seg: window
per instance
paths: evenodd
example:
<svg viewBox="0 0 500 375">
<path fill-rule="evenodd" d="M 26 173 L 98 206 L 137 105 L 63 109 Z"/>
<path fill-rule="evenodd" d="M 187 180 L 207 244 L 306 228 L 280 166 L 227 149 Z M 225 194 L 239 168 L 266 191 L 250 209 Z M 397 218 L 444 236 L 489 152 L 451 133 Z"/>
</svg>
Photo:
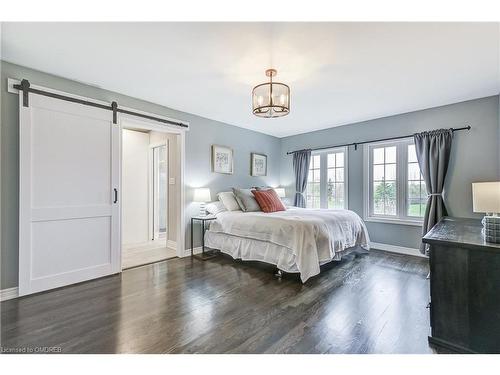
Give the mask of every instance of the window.
<svg viewBox="0 0 500 375">
<path fill-rule="evenodd" d="M 309 208 L 320 208 L 320 184 L 321 180 L 320 176 L 321 172 L 321 158 L 319 154 L 315 155 L 311 155 L 311 159 L 310 164 L 306 192 L 306 206 Z"/>
<path fill-rule="evenodd" d="M 406 139 L 393 142 L 388 142 L 365 145 L 365 163 L 366 167 L 365 176 L 365 220 L 414 224 L 420 225 L 425 212 L 427 197 L 426 187 L 421 174 L 417 159 L 413 139 Z"/>
<path fill-rule="evenodd" d="M 373 166 L 372 170 L 373 180 L 372 184 L 373 198 L 373 213 L 376 215 L 382 215 L 391 216 L 396 215 L 396 171 L 397 167 L 396 158 L 397 152 L 395 146 L 390 146 L 386 147 L 381 147 L 373 148 Z"/>
<path fill-rule="evenodd" d="M 425 213 L 427 198 L 427 193 L 425 183 L 419 167 L 416 155 L 415 145 L 410 143 L 407 147 L 408 162 L 407 165 L 407 181 L 408 185 L 407 190 L 407 215 L 410 217 L 423 217 Z"/>
<path fill-rule="evenodd" d="M 345 192 L 345 172 L 346 170 L 344 166 L 344 152 L 327 153 L 327 185 L 326 189 L 327 197 L 327 208 L 336 209 L 341 209 L 346 207 L 344 194 Z"/>
<path fill-rule="evenodd" d="M 340 209 L 347 208 L 347 160 L 345 147 L 337 149 L 333 149 L 312 154 L 310 165 L 306 193 L 306 206 L 309 208 L 319 208 Z"/>
</svg>

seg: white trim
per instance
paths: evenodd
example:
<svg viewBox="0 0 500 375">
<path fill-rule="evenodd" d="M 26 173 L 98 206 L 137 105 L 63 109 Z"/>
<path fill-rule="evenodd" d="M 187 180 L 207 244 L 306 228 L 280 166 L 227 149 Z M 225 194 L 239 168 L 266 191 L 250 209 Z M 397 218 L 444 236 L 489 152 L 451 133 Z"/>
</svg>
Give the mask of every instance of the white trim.
<svg viewBox="0 0 500 375">
<path fill-rule="evenodd" d="M 370 244 L 371 249 L 375 249 L 389 252 L 407 255 L 415 256 L 423 258 L 427 258 L 426 256 L 420 253 L 419 249 L 393 245 L 380 243 L 371 242 L 371 246 Z"/>
<path fill-rule="evenodd" d="M 163 146 L 168 146 L 168 139 L 164 140 L 166 141 L 151 143 L 149 145 L 150 150 L 154 148 L 160 147 Z"/>
<path fill-rule="evenodd" d="M 152 185 L 154 169 L 153 167 L 154 161 L 153 163 L 153 158 L 154 154 L 150 144 L 148 152 L 148 236 L 149 240 L 155 240 L 154 219 L 154 214 L 153 189 L 154 189 Z M 149 140 L 151 140 L 151 136 L 149 133 Z M 167 194 L 167 201 L 168 199 L 168 192 Z M 122 135 L 123 138 L 123 132 Z M 168 228 L 167 231 L 168 234 Z"/>
<path fill-rule="evenodd" d="M 365 222 L 371 222 L 389 224 L 402 225 L 413 226 L 422 227 L 423 225 L 423 221 L 413 220 L 408 220 L 404 219 L 383 217 L 375 216 L 365 216 L 364 219 Z"/>
<path fill-rule="evenodd" d="M 340 150 L 346 150 L 349 148 L 346 146 L 342 146 L 340 147 L 336 147 L 324 148 L 313 150 L 312 149 L 311 154 L 319 154 L 326 153 L 337 152 Z"/>
<path fill-rule="evenodd" d="M 177 221 L 179 224 L 177 230 L 176 253 L 178 257 L 184 256 L 185 232 L 186 225 L 185 210 L 186 203 L 185 200 L 185 185 L 184 181 L 185 169 L 185 131 L 188 130 L 184 128 L 165 126 L 161 125 L 157 122 L 141 119 L 125 114 L 118 113 L 118 123 L 121 129 L 130 127 L 161 132 L 164 133 L 172 133 L 178 135 L 179 146 L 178 151 L 180 159 L 180 164 L 179 189 L 177 189 L 178 195 L 176 199 L 179 203 L 179 207 Z M 173 166 L 169 165 L 169 169 Z M 127 125 L 124 125 L 124 121 Z"/>
<path fill-rule="evenodd" d="M 191 256 L 191 250 L 190 248 L 186 248 L 184 251 L 182 256 L 180 257 L 186 257 Z M 200 245 L 199 247 L 195 247 L 193 250 L 193 254 L 201 254 L 202 252 L 202 248 Z"/>
<path fill-rule="evenodd" d="M 167 248 L 169 248 L 176 249 L 177 247 L 177 242 L 172 240 L 167 240 Z"/>
<path fill-rule="evenodd" d="M 427 258 L 426 256 L 420 253 L 419 249 L 406 247 L 387 244 L 371 242 L 370 247 L 372 249 L 385 251 L 400 254 L 414 256 L 422 258 Z M 200 246 L 194 248 L 194 254 L 200 254 L 202 251 L 202 247 Z M 186 257 L 191 255 L 190 249 L 185 249 L 183 257 Z"/>
<path fill-rule="evenodd" d="M 344 149 L 344 203 L 345 201 L 344 206 L 345 209 L 349 209 L 349 147 L 345 146 Z"/>
<path fill-rule="evenodd" d="M 18 287 L 11 287 L 13 288 L 9 288 L 0 290 L 0 301 L 4 301 L 16 298 L 19 296 L 18 293 Z"/>
<path fill-rule="evenodd" d="M 180 202 L 179 213 L 179 219 L 177 229 L 177 255 L 180 256 L 184 253 L 185 249 L 185 237 L 189 219 L 185 213 L 186 207 L 190 202 L 186 202 L 186 196 L 185 191 L 186 187 L 185 182 L 185 172 L 186 158 L 185 153 L 186 147 L 185 145 L 186 135 L 184 131 L 181 131 L 179 135 L 180 144 L 179 147 L 179 151 L 181 156 L 180 163 L 180 174 L 179 189 L 176 189 L 178 193 L 178 202 Z"/>
<path fill-rule="evenodd" d="M 369 217 L 370 198 L 370 194 L 369 187 L 370 181 L 369 173 L 370 169 L 369 162 L 370 164 L 369 152 L 369 148 L 366 143 L 363 147 L 363 199 L 362 197 L 363 203 L 363 218 L 366 222 Z"/>
</svg>

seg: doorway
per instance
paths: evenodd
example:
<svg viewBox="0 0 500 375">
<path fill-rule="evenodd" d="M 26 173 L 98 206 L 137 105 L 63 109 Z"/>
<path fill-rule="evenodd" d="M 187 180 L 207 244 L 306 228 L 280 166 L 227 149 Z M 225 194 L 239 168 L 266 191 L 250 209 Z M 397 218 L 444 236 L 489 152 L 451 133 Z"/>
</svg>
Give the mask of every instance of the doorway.
<svg viewBox="0 0 500 375">
<path fill-rule="evenodd" d="M 131 125 L 123 126 L 122 135 L 122 270 L 165 260 L 176 256 L 175 240 L 169 239 L 169 196 L 175 191 L 169 192 L 169 179 L 172 183 L 172 189 L 175 189 L 175 165 L 170 172 L 169 163 L 169 143 L 175 142 L 175 135 L 156 131 L 135 128 Z"/>
</svg>

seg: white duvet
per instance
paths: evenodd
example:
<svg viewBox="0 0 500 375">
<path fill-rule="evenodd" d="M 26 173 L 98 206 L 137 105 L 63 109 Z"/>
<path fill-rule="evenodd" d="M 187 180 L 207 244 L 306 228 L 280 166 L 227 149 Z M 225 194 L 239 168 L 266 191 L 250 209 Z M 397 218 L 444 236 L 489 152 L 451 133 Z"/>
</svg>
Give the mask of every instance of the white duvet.
<svg viewBox="0 0 500 375">
<path fill-rule="evenodd" d="M 320 264 L 336 258 L 337 254 L 351 247 L 360 246 L 369 250 L 369 238 L 367 230 L 363 221 L 356 213 L 348 210 L 313 209 L 292 208 L 285 211 L 272 213 L 254 212 L 230 211 L 219 213 L 217 219 L 210 223 L 209 233 L 222 233 L 240 237 L 270 242 L 287 248 L 293 255 L 296 266 L 303 282 L 320 272 Z"/>
</svg>

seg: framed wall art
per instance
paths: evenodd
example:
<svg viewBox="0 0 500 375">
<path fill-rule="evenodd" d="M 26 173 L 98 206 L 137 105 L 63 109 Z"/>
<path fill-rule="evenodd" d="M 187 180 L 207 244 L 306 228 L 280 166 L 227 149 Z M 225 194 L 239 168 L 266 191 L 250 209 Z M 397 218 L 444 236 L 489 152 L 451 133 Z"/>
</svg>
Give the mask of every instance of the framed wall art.
<svg viewBox="0 0 500 375">
<path fill-rule="evenodd" d="M 256 153 L 251 153 L 251 176 L 267 176 L 267 155 Z"/>
<path fill-rule="evenodd" d="M 233 174 L 233 150 L 229 147 L 217 145 L 212 145 L 212 171 L 218 173 L 229 174 Z"/>
</svg>

